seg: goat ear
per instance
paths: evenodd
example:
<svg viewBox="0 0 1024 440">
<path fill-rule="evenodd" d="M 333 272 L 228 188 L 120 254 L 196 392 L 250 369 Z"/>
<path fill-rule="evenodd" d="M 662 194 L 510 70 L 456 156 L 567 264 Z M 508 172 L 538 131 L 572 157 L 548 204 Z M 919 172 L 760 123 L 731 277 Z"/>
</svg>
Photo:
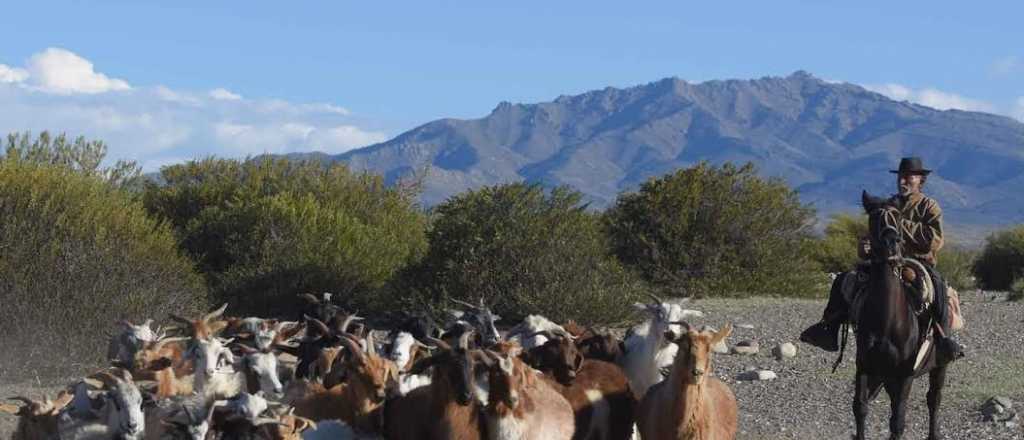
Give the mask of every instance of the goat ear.
<svg viewBox="0 0 1024 440">
<path fill-rule="evenodd" d="M 713 345 L 726 339 L 732 332 L 733 328 L 731 323 L 727 323 L 722 329 L 716 332 L 713 336 L 711 341 Z"/>
<path fill-rule="evenodd" d="M 648 305 L 643 303 L 637 302 L 633 304 L 634 309 L 635 309 L 642 312 L 647 310 L 648 309 Z"/>
<path fill-rule="evenodd" d="M 6 413 L 12 415 L 17 415 L 22 408 L 16 405 L 6 404 L 0 404 L 0 412 Z"/>
</svg>

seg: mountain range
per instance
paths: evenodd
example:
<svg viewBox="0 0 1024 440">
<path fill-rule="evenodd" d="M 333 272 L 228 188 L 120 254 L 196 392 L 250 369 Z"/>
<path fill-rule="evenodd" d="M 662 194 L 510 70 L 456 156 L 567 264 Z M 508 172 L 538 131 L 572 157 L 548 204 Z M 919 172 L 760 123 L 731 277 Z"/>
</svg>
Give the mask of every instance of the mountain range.
<svg viewBox="0 0 1024 440">
<path fill-rule="evenodd" d="M 533 104 L 500 103 L 487 116 L 477 119 L 441 119 L 421 125 L 384 142 L 334 156 L 301 154 L 327 161 L 343 161 L 353 168 L 383 174 L 390 183 L 411 173 L 426 172 L 422 202 L 429 207 L 458 192 L 502 182 L 527 181 L 549 186 L 569 185 L 581 191 L 596 208 L 610 206 L 620 192 L 635 190 L 645 180 L 700 162 L 754 162 L 762 175 L 783 178 L 824 219 L 833 212 L 858 212 L 861 190 L 883 195 L 895 192 L 895 180 L 889 172 L 905 156 L 920 156 L 933 172 L 924 189 L 942 204 L 952 241 L 975 245 L 991 230 L 1024 221 L 1024 128 L 1022 123 L 1005 116 L 956 110 L 939 110 L 908 102 L 899 102 L 854 84 L 825 81 L 801 70 L 786 77 L 767 77 L 750 80 L 720 80 L 692 83 L 672 77 L 630 88 L 607 88 Z"/>
</svg>

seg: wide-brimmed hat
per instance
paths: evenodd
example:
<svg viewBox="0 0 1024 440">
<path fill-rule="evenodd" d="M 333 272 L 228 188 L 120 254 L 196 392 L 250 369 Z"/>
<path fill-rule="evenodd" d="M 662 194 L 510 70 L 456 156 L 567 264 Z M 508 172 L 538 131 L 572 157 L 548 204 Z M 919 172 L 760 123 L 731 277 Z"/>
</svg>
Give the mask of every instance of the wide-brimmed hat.
<svg viewBox="0 0 1024 440">
<path fill-rule="evenodd" d="M 906 157 L 901 159 L 898 170 L 890 170 L 891 173 L 904 174 L 914 174 L 927 175 L 933 171 L 931 170 L 923 168 L 921 157 Z"/>
</svg>

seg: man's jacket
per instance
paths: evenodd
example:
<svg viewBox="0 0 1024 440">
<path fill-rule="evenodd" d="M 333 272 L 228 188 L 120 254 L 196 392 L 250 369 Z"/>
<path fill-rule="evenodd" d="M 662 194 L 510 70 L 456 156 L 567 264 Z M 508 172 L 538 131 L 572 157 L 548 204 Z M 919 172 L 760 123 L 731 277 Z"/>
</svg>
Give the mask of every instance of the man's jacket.
<svg viewBox="0 0 1024 440">
<path fill-rule="evenodd" d="M 905 198 L 901 211 L 903 216 L 902 225 L 906 251 L 909 255 L 934 266 L 937 261 L 937 253 L 943 245 L 942 212 L 940 206 L 935 200 L 917 192 Z"/>
</svg>

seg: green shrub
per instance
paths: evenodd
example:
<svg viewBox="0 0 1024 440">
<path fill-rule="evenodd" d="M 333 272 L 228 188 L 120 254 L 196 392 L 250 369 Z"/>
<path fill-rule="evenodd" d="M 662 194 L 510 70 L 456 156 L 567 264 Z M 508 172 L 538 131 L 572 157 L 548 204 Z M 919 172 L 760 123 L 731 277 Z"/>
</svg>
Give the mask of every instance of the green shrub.
<svg viewBox="0 0 1024 440">
<path fill-rule="evenodd" d="M 149 218 L 141 203 L 100 177 L 87 175 L 66 167 L 33 163 L 8 157 L 0 162 L 0 256 L 0 351 L 0 367 L 11 372 L 62 374 L 61 368 L 70 369 L 82 364 L 95 365 L 105 362 L 107 336 L 118 319 L 165 318 L 169 312 L 188 314 L 206 308 L 204 288 L 190 261 L 179 253 L 173 231 Z"/>
<path fill-rule="evenodd" d="M 399 269 L 421 256 L 426 247 L 426 216 L 415 207 L 413 195 L 399 189 L 386 187 L 381 176 L 352 172 L 342 164 L 329 165 L 273 159 L 241 161 L 213 158 L 165 168 L 161 172 L 165 185 L 147 184 L 144 197 L 147 208 L 156 216 L 169 222 L 178 231 L 184 250 L 197 261 L 216 300 L 231 302 L 231 312 L 278 316 L 289 314 L 299 306 L 295 295 L 306 292 L 334 292 L 345 306 L 366 311 L 379 303 L 378 292 Z"/>
<path fill-rule="evenodd" d="M 1024 278 L 1017 278 L 1010 287 L 1010 291 L 1008 296 L 1008 300 L 1013 301 L 1019 301 L 1024 299 Z"/>
<path fill-rule="evenodd" d="M 862 215 L 858 216 L 841 213 L 832 216 L 824 231 L 824 236 L 813 246 L 813 257 L 824 272 L 833 273 L 850 271 L 860 259 L 857 250 L 861 238 L 868 235 L 868 226 L 867 217 Z"/>
<path fill-rule="evenodd" d="M 950 287 L 951 286 L 960 291 L 975 288 L 976 284 L 973 269 L 979 252 L 968 248 L 952 245 L 947 245 L 940 250 L 937 256 L 937 265 L 936 269 Z"/>
<path fill-rule="evenodd" d="M 607 214 L 607 224 L 615 253 L 624 264 L 638 272 L 655 286 L 671 295 L 725 296 L 772 295 L 799 296 L 820 296 L 827 287 L 825 277 L 811 257 L 813 241 L 810 227 L 814 214 L 811 208 L 800 203 L 796 193 L 779 180 L 759 178 L 752 164 L 737 167 L 728 163 L 718 167 L 701 163 L 643 183 L 638 192 L 622 194 Z"/>
<path fill-rule="evenodd" d="M 1024 274 L 1024 224 L 1005 230 L 994 233 L 986 238 L 986 243 L 974 266 L 974 271 L 980 288 L 992 290 L 1008 290 L 1016 280 Z"/>
<path fill-rule="evenodd" d="M 429 234 L 429 249 L 423 260 L 404 274 L 396 289 L 407 293 L 402 300 L 409 307 L 450 308 L 449 297 L 476 303 L 481 298 L 507 320 L 516 320 L 530 313 L 539 313 L 559 322 L 570 318 L 589 323 L 608 323 L 622 320 L 632 311 L 630 304 L 642 296 L 643 284 L 625 271 L 611 255 L 597 214 L 588 212 L 579 193 L 563 187 L 546 192 L 540 186 L 518 183 L 486 187 L 457 195 L 435 208 L 435 219 Z"/>
</svg>

